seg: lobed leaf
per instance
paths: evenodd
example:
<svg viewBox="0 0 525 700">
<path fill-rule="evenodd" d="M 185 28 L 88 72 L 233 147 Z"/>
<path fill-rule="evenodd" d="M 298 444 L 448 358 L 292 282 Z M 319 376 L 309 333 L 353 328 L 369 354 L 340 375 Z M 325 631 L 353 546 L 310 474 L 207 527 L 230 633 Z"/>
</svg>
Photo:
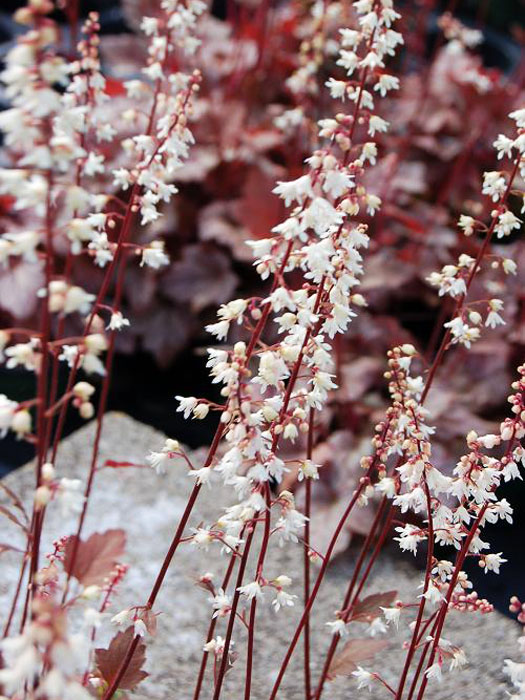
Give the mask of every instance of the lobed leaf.
<svg viewBox="0 0 525 700">
<path fill-rule="evenodd" d="M 92 585 L 101 585 L 114 568 L 124 553 L 126 540 L 125 532 L 121 529 L 114 529 L 99 533 L 94 533 L 85 541 L 80 540 L 77 547 L 76 556 L 74 556 L 75 549 L 76 535 L 70 536 L 67 540 L 65 548 L 64 565 L 64 570 L 85 586 Z"/>
<path fill-rule="evenodd" d="M 347 642 L 341 652 L 334 657 L 330 666 L 327 677 L 331 680 L 338 676 L 348 676 L 355 670 L 360 663 L 374 657 L 376 653 L 382 650 L 388 646 L 388 641 L 365 638 L 363 639 L 352 639 Z"/>
<path fill-rule="evenodd" d="M 107 649 L 99 648 L 95 650 L 95 660 L 97 669 L 101 677 L 110 685 L 120 669 L 123 662 L 126 657 L 135 636 L 134 627 L 130 626 L 124 632 L 120 631 L 111 640 Z M 145 644 L 140 642 L 137 646 L 122 678 L 119 684 L 119 689 L 132 690 L 150 674 L 141 669 L 145 661 Z"/>
</svg>

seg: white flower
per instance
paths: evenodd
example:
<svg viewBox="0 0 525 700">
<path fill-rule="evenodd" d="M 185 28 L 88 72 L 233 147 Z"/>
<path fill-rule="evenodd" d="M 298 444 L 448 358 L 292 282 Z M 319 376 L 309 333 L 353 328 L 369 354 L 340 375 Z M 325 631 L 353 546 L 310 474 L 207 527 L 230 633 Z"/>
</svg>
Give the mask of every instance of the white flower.
<svg viewBox="0 0 525 700">
<path fill-rule="evenodd" d="M 304 175 L 295 180 L 286 182 L 280 181 L 277 182 L 277 186 L 272 191 L 285 201 L 285 206 L 289 206 L 292 201 L 303 202 L 305 198 L 313 196 L 311 181 L 309 175 Z"/>
<path fill-rule="evenodd" d="M 485 573 L 489 571 L 493 571 L 497 574 L 499 574 L 501 564 L 505 563 L 508 561 L 502 557 L 502 552 L 496 554 L 494 553 L 485 554 L 480 558 L 479 563 L 480 567 L 483 568 Z"/>
<path fill-rule="evenodd" d="M 459 343 L 465 345 L 465 347 L 469 348 L 471 347 L 471 343 L 479 339 L 480 335 L 480 330 L 477 328 L 470 327 L 462 321 L 461 317 L 457 317 L 444 324 L 444 327 L 449 328 L 452 334 L 454 343 Z"/>
<path fill-rule="evenodd" d="M 370 216 L 374 216 L 376 211 L 380 208 L 381 204 L 381 199 L 376 195 L 369 193 L 367 193 L 365 197 L 367 208 L 367 212 Z"/>
<path fill-rule="evenodd" d="M 142 249 L 142 257 L 140 265 L 141 267 L 145 265 L 154 269 L 158 269 L 169 264 L 169 258 L 164 250 L 164 241 L 153 241 L 147 246 Z"/>
<path fill-rule="evenodd" d="M 377 145 L 373 142 L 367 142 L 363 145 L 361 155 L 361 160 L 364 162 L 369 161 L 371 165 L 375 165 L 377 156 Z"/>
<path fill-rule="evenodd" d="M 319 475 L 318 470 L 320 465 L 314 463 L 312 460 L 306 459 L 301 462 L 299 468 L 298 477 L 297 475 L 298 481 L 309 478 L 314 480 L 319 479 Z"/>
<path fill-rule="evenodd" d="M 521 108 L 512 112 L 508 115 L 516 122 L 518 128 L 525 128 L 525 108 Z"/>
<path fill-rule="evenodd" d="M 324 85 L 329 88 L 332 99 L 344 99 L 345 94 L 347 85 L 345 81 L 336 80 L 332 76 Z"/>
<path fill-rule="evenodd" d="M 25 435 L 31 431 L 32 425 L 32 420 L 31 415 L 28 410 L 23 409 L 21 410 L 17 410 L 14 414 L 11 421 L 11 429 L 16 435 L 17 439 L 21 439 Z"/>
<path fill-rule="evenodd" d="M 346 69 L 348 77 L 350 77 L 359 63 L 359 59 L 355 52 L 342 49 L 340 52 L 340 56 L 337 61 L 337 65 L 339 65 Z"/>
<path fill-rule="evenodd" d="M 360 666 L 358 666 L 357 670 L 352 672 L 352 674 L 358 682 L 358 689 L 367 688 L 370 692 L 373 687 L 374 675 L 364 669 Z"/>
<path fill-rule="evenodd" d="M 32 682 L 38 672 L 41 660 L 38 652 L 31 638 L 28 634 L 24 634 L 4 639 L 0 642 L 0 647 L 4 660 L 4 667 L 0 671 L 0 683 L 3 687 L 3 691 L 9 695 L 14 694 L 22 693 L 25 685 Z"/>
<path fill-rule="evenodd" d="M 465 215 L 461 215 L 458 222 L 458 226 L 463 229 L 465 236 L 469 236 L 472 235 L 475 229 L 475 220 L 473 217 Z"/>
<path fill-rule="evenodd" d="M 207 551 L 214 538 L 212 534 L 208 529 L 204 528 L 198 528 L 193 531 L 192 543 L 200 549 Z"/>
<path fill-rule="evenodd" d="M 386 74 L 382 74 L 379 78 L 378 81 L 374 87 L 374 90 L 379 92 L 383 98 L 389 90 L 399 90 L 399 80 L 397 77 Z"/>
<path fill-rule="evenodd" d="M 18 403 L 7 398 L 6 394 L 0 394 L 0 437 L 4 437 L 11 424 L 13 417 L 18 406 Z"/>
<path fill-rule="evenodd" d="M 99 174 L 104 173 L 104 166 L 103 164 L 105 159 L 103 155 L 98 155 L 93 152 L 90 152 L 84 164 L 83 170 L 84 174 L 90 177 Z"/>
<path fill-rule="evenodd" d="M 336 634 L 342 637 L 345 637 L 349 635 L 348 627 L 345 621 L 341 618 L 337 618 L 336 620 L 325 623 L 329 629 L 331 634 Z"/>
<path fill-rule="evenodd" d="M 494 328 L 499 325 L 504 325 L 505 321 L 498 312 L 502 310 L 503 306 L 503 301 L 499 299 L 491 299 L 489 302 L 489 307 L 490 311 L 487 317 L 485 322 L 485 326 L 489 327 Z"/>
<path fill-rule="evenodd" d="M 207 332 L 215 336 L 219 340 L 223 340 L 227 337 L 229 329 L 229 321 L 223 320 L 212 324 L 208 324 L 205 328 Z"/>
<path fill-rule="evenodd" d="M 195 479 L 197 484 L 201 486 L 202 485 L 206 484 L 210 487 L 211 468 L 207 467 L 204 467 L 200 469 L 195 469 L 188 472 L 188 475 Z"/>
<path fill-rule="evenodd" d="M 251 582 L 242 586 L 237 589 L 241 595 L 246 596 L 248 600 L 256 599 L 258 600 L 262 600 L 264 596 L 264 593 L 261 586 L 257 581 Z"/>
<path fill-rule="evenodd" d="M 333 226 L 340 225 L 343 219 L 342 212 L 335 209 L 331 203 L 321 197 L 315 197 L 307 208 L 303 211 L 302 218 L 302 224 L 305 229 L 312 228 L 318 236 L 325 236 Z"/>
<path fill-rule="evenodd" d="M 66 291 L 63 308 L 63 312 L 66 314 L 77 312 L 81 314 L 87 314 L 96 298 L 96 295 L 88 293 L 80 287 L 76 286 L 72 286 Z"/>
<path fill-rule="evenodd" d="M 231 608 L 231 598 L 226 594 L 221 587 L 218 592 L 211 600 L 213 609 L 216 610 L 212 617 L 214 618 L 226 616 L 230 612 Z"/>
<path fill-rule="evenodd" d="M 134 634 L 138 636 L 143 637 L 147 634 L 147 629 L 146 625 L 143 620 L 139 619 L 137 619 L 134 623 Z"/>
<path fill-rule="evenodd" d="M 510 158 L 512 157 L 512 149 L 514 144 L 512 140 L 501 133 L 493 143 L 494 148 L 498 151 L 498 160 L 506 156 Z"/>
<path fill-rule="evenodd" d="M 38 258 L 37 257 L 36 249 L 40 242 L 40 234 L 34 231 L 24 231 L 20 232 L 8 232 L 3 235 L 3 240 L 9 241 L 11 245 L 9 249 L 9 255 L 20 255 L 25 262 L 36 262 Z"/>
<path fill-rule="evenodd" d="M 365 58 L 360 61 L 360 66 L 364 68 L 368 68 L 372 70 L 378 67 L 384 67 L 384 64 L 380 57 L 373 51 L 369 51 Z"/>
<path fill-rule="evenodd" d="M 494 202 L 498 201 L 506 191 L 506 182 L 500 171 L 488 171 L 484 173 L 484 179 L 482 193 L 491 197 Z"/>
<path fill-rule="evenodd" d="M 384 132 L 388 131 L 389 126 L 389 122 L 376 115 L 372 115 L 369 120 L 368 134 L 372 137 L 374 136 L 376 132 Z"/>
<path fill-rule="evenodd" d="M 523 221 L 517 217 L 510 211 L 507 210 L 499 215 L 495 229 L 498 238 L 510 235 L 514 229 L 520 229 L 521 225 Z"/>
<path fill-rule="evenodd" d="M 380 607 L 383 613 L 388 624 L 389 623 L 393 623 L 397 628 L 399 624 L 401 609 L 400 607 L 396 607 L 390 608 Z"/>
<path fill-rule="evenodd" d="M 435 679 L 439 682 L 443 681 L 442 680 L 442 671 L 440 663 L 436 662 L 429 667 L 425 672 L 428 679 Z"/>
<path fill-rule="evenodd" d="M 293 607 L 295 603 L 294 602 L 297 596 L 286 592 L 281 590 L 276 590 L 276 596 L 272 602 L 272 606 L 277 613 L 281 607 Z"/>
<path fill-rule="evenodd" d="M 165 464 L 172 459 L 173 453 L 178 451 L 181 448 L 177 440 L 166 439 L 165 444 L 160 452 L 156 452 L 152 451 L 147 455 L 146 460 L 151 467 L 159 474 L 165 473 Z"/>
<path fill-rule="evenodd" d="M 350 189 L 354 187 L 353 176 L 338 169 L 332 169 L 325 173 L 323 184 L 323 191 L 330 195 L 336 200 Z"/>
<path fill-rule="evenodd" d="M 277 353 L 270 351 L 266 351 L 260 355 L 259 362 L 258 375 L 255 380 L 262 385 L 265 390 L 269 386 L 277 386 L 279 382 L 289 376 L 289 370 L 285 362 Z"/>
<path fill-rule="evenodd" d="M 506 274 L 511 274 L 516 275 L 517 273 L 517 266 L 515 262 L 511 259 L 509 258 L 504 258 L 502 262 L 502 266 L 505 273 Z"/>
<path fill-rule="evenodd" d="M 129 319 L 126 319 L 120 311 L 117 311 L 112 313 L 109 324 L 106 328 L 108 330 L 120 330 L 125 327 L 130 325 Z"/>
<path fill-rule="evenodd" d="M 120 626 L 126 624 L 131 618 L 131 609 L 124 609 L 112 617 L 111 620 L 112 623 Z"/>
<path fill-rule="evenodd" d="M 113 171 L 113 184 L 117 187 L 125 191 L 129 188 L 133 181 L 133 176 L 129 171 L 124 168 L 120 168 Z"/>
<path fill-rule="evenodd" d="M 395 531 L 399 533 L 399 537 L 395 537 L 394 540 L 398 541 L 401 549 L 404 551 L 410 551 L 415 555 L 417 551 L 418 543 L 426 539 L 426 535 L 420 529 L 413 525 L 408 524 L 402 527 L 397 527 Z"/>
<path fill-rule="evenodd" d="M 199 400 L 194 397 L 185 397 L 177 395 L 175 398 L 179 401 L 179 405 L 176 412 L 183 412 L 185 419 L 189 418 L 190 415 L 197 405 Z"/>
<path fill-rule="evenodd" d="M 158 19 L 154 17 L 143 17 L 141 23 L 140 28 L 147 36 L 151 36 L 157 34 L 158 30 Z"/>
</svg>

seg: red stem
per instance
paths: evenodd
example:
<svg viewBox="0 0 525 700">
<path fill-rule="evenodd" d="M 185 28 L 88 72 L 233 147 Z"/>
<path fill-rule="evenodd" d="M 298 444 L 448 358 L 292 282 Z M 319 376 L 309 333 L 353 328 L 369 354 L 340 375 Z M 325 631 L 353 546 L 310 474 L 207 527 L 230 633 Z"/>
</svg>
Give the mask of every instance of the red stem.
<svg viewBox="0 0 525 700">
<path fill-rule="evenodd" d="M 193 697 L 193 700 L 199 700 L 201 690 L 207 664 L 209 653 L 204 650 L 202 658 L 196 685 Z M 221 587 L 226 592 L 236 561 L 236 557 L 232 555 L 225 575 Z M 217 622 L 217 617 L 212 617 L 210 622 L 206 639 L 206 643 L 210 642 L 213 638 L 214 633 Z M 241 533 L 241 538 L 243 537 L 244 529 Z M 238 551 L 239 547 L 235 550 Z"/>
<path fill-rule="evenodd" d="M 416 650 L 426 602 L 424 595 L 427 591 L 429 586 L 431 574 L 433 558 L 433 553 L 434 537 L 430 491 L 426 479 L 424 479 L 424 487 L 427 504 L 428 522 L 428 536 L 427 559 L 424 584 L 423 593 L 421 597 L 415 626 L 413 631 L 412 638 L 403 669 L 397 691 L 395 696 L 395 700 L 401 700 L 408 672 L 414 655 Z"/>
<path fill-rule="evenodd" d="M 257 600 L 255 596 L 251 601 L 250 614 L 248 628 L 248 641 L 244 700 L 249 700 L 251 692 L 252 669 L 253 663 L 255 627 Z M 271 495 L 268 481 L 265 484 L 265 498 L 266 502 L 265 525 L 263 538 L 259 554 L 256 573 L 256 582 L 261 577 L 270 537 L 271 511 Z"/>
<path fill-rule="evenodd" d="M 305 607 L 310 596 L 310 529 L 311 507 L 311 492 L 312 482 L 311 478 L 305 478 L 305 501 L 304 514 L 306 518 L 304 536 L 303 564 L 304 568 L 304 604 Z M 310 635 L 310 621 L 308 615 L 306 621 L 304 632 L 304 688 L 305 700 L 310 700 L 311 696 Z M 315 420 L 315 409 L 311 406 L 309 416 L 306 457 L 308 460 L 312 460 L 314 438 Z"/>
<path fill-rule="evenodd" d="M 309 618 L 309 614 L 315 601 L 339 536 L 345 523 L 360 495 L 365 485 L 366 478 L 369 477 L 373 467 L 372 465 L 354 493 L 337 526 L 324 557 L 311 594 L 306 604 L 302 615 L 287 651 L 271 693 L 270 700 L 275 700 L 285 673 L 303 629 Z"/>
<path fill-rule="evenodd" d="M 224 645 L 224 650 L 222 656 L 220 667 L 216 680 L 214 692 L 213 696 L 213 700 L 219 700 L 223 681 L 226 673 L 228 661 L 228 654 L 240 596 L 239 590 L 242 585 L 249 554 L 257 522 L 255 518 L 251 531 L 249 531 L 241 560 L 239 566 L 235 589 Z"/>
</svg>

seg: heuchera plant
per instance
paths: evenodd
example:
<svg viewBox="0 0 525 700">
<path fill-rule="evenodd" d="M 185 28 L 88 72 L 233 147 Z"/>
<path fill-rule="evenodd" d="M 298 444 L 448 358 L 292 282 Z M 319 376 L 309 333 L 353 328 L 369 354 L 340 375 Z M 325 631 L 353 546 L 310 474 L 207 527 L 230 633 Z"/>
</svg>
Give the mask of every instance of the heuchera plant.
<svg viewBox="0 0 525 700">
<path fill-rule="evenodd" d="M 179 413 L 202 421 L 215 411 L 220 421 L 204 462 L 198 465 L 176 439 L 168 439 L 145 458 L 159 474 L 169 468 L 188 469 L 189 497 L 149 592 L 132 607 L 111 613 L 117 630 L 106 649 L 95 648 L 96 636 L 124 576 L 125 531 L 116 529 L 84 537 L 84 524 L 95 482 L 117 336 L 131 324 L 123 312 L 126 280 L 170 265 L 163 238 L 143 239 L 142 226 L 151 233 L 175 194 L 207 108 L 199 112 L 200 63 L 206 50 L 206 5 L 198 0 L 165 0 L 140 22 L 146 48 L 142 77 L 125 81 L 126 138 L 107 117 L 112 89 L 101 70 L 98 16 L 88 16 L 74 61 L 64 58 L 51 1 L 37 0 L 15 14 L 28 28 L 8 54 L 2 78 L 13 107 L 0 115 L 13 167 L 0 171 L 0 192 L 20 216 L 0 240 L 0 254 L 6 265 L 32 264 L 38 271 L 38 329 L 14 326 L 0 331 L 1 348 L 7 369 L 22 367 L 36 375 L 35 397 L 19 402 L 0 396 L 0 428 L 35 444 L 35 485 L 30 513 L 18 495 L 3 485 L 10 506 L 1 511 L 25 533 L 26 545 L 5 622 L 0 683 L 5 698 L 119 698 L 143 681 L 146 643 L 157 627 L 156 600 L 180 546 L 221 547 L 228 561 L 219 578 L 204 572 L 198 583 L 211 593 L 209 624 L 192 697 L 200 698 L 209 660 L 213 658 L 213 699 L 224 697 L 223 680 L 237 658 L 233 644 L 246 646 L 243 674 L 245 699 L 252 696 L 252 671 L 257 658 L 257 615 L 301 605 L 302 613 L 267 696 L 279 698 L 289 663 L 303 640 L 304 697 L 319 699 L 336 676 L 353 676 L 358 688 L 376 688 L 398 700 L 423 699 L 428 685 L 467 662 L 464 650 L 443 635 L 448 612 L 489 613 L 493 606 L 474 592 L 463 565 L 468 556 L 495 574 L 506 560 L 481 538 L 484 524 L 512 519 L 512 505 L 498 494 L 500 484 L 520 477 L 525 431 L 525 366 L 521 365 L 508 397 L 512 413 L 491 433 L 472 426 L 466 436 L 467 453 L 435 460 L 440 431 L 428 407 L 439 380 L 446 387 L 446 361 L 456 345 L 469 352 L 487 331 L 505 323 L 505 281 L 517 273 L 517 264 L 493 240 L 505 241 L 522 225 L 514 202 L 523 200 L 525 108 L 515 103 L 506 123 L 514 126 L 494 137 L 493 169 L 484 173 L 480 189 L 485 203 L 472 202 L 457 223 L 466 240 L 453 259 L 433 251 L 440 271 L 428 271 L 426 284 L 447 301 L 430 349 L 399 341 L 385 352 L 389 403 L 374 415 L 372 446 L 358 461 L 359 469 L 339 495 L 346 505 L 322 546 L 316 544 L 314 494 L 322 479 L 329 401 L 341 378 L 340 341 L 366 303 L 367 256 L 383 256 L 384 228 L 372 226 L 385 197 L 401 236 L 414 231 L 413 220 L 403 214 L 394 181 L 413 156 L 418 131 L 429 128 L 415 113 L 399 118 L 396 128 L 410 134 L 386 163 L 391 175 L 380 178 L 379 153 L 393 144 L 386 136 L 403 101 L 389 101 L 388 93 L 407 90 L 394 72 L 403 42 L 402 21 L 391 0 L 359 0 L 352 5 L 314 2 L 301 17 L 299 57 L 285 81 L 294 103 L 274 116 L 275 129 L 295 132 L 293 177 L 279 178 L 272 188 L 286 214 L 267 231 L 247 240 L 259 279 L 255 293 L 226 301 L 206 329 L 216 343 L 208 351 L 210 378 L 220 389 L 220 403 L 203 398 L 176 396 Z M 353 514 L 367 507 L 371 521 L 335 619 L 326 622 L 332 638 L 313 681 L 309 618 L 324 578 Z M 425 571 L 410 600 L 399 600 L 396 590 L 367 596 L 365 587 L 384 543 L 393 539 L 404 552 L 427 554 Z M 446 15 L 442 20 L 445 42 L 427 76 L 434 80 L 452 56 L 465 67 L 457 80 L 481 99 L 493 86 L 469 51 L 480 36 Z M 86 480 L 62 478 L 56 466 L 65 417 L 71 405 L 84 419 L 97 418 Z M 408 633 L 398 680 L 393 686 L 374 667 L 374 656 L 387 645 L 384 639 L 349 637 L 353 622 L 365 622 L 375 636 L 404 623 Z M 195 524 L 191 518 L 203 487 L 218 480 L 236 497 L 211 523 Z M 42 566 L 41 542 L 49 507 L 77 516 L 77 528 L 56 541 Z M 303 571 L 267 572 L 268 552 L 274 547 L 303 547 Z M 87 263 L 100 271 L 94 293 L 79 285 L 75 271 Z M 231 57 L 230 88 L 238 84 L 244 53 Z M 436 110 L 432 81 L 428 79 L 421 112 Z M 522 666 L 506 661 L 513 684 L 522 692 Z M 258 37 L 259 62 L 269 38 L 264 21 Z M 59 392 L 59 363 L 68 366 L 67 388 Z M 447 178 L 442 196 L 457 192 L 455 173 Z M 96 410 L 91 375 L 100 376 L 101 389 Z M 187 248 L 182 258 L 198 265 L 199 255 Z M 438 559 L 437 548 L 445 547 L 450 557 Z M 71 611 L 83 610 L 82 628 Z M 114 458 L 107 467 L 130 466 Z M 432 228 L 425 252 L 433 249 Z M 306 144 L 312 147 L 301 166 Z"/>
</svg>

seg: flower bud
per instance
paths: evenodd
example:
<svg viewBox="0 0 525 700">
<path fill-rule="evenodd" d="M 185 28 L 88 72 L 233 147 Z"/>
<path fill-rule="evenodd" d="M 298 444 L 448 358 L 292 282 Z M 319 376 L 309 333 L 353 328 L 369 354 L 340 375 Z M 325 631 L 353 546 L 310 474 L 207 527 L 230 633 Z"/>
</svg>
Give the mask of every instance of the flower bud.
<svg viewBox="0 0 525 700">
<path fill-rule="evenodd" d="M 82 381 L 75 384 L 73 388 L 73 394 L 79 398 L 83 401 L 87 401 L 91 397 L 95 391 L 95 389 L 92 385 L 84 381 Z"/>
<path fill-rule="evenodd" d="M 79 413 L 82 418 L 86 420 L 90 419 L 94 416 L 95 410 L 93 404 L 87 401 L 82 402 L 79 408 Z"/>
<path fill-rule="evenodd" d="M 20 438 L 27 433 L 31 432 L 32 423 L 31 414 L 25 408 L 16 412 L 13 417 L 11 423 L 11 429 L 16 433 L 18 438 Z"/>
<path fill-rule="evenodd" d="M 101 590 L 100 586 L 96 585 L 91 585 L 84 588 L 82 592 L 80 597 L 87 600 L 94 600 L 100 596 Z"/>
<path fill-rule="evenodd" d="M 49 502 L 51 500 L 52 494 L 51 490 L 46 486 L 40 486 L 35 490 L 34 500 L 37 510 L 42 508 L 46 506 Z"/>
<path fill-rule="evenodd" d="M 47 462 L 42 465 L 42 469 L 41 474 L 42 478 L 45 482 L 49 482 L 53 480 L 55 476 L 56 472 L 54 467 L 51 462 Z"/>
<path fill-rule="evenodd" d="M 200 419 L 205 419 L 209 412 L 209 405 L 204 403 L 199 403 L 193 410 L 193 414 L 195 418 Z"/>
</svg>

